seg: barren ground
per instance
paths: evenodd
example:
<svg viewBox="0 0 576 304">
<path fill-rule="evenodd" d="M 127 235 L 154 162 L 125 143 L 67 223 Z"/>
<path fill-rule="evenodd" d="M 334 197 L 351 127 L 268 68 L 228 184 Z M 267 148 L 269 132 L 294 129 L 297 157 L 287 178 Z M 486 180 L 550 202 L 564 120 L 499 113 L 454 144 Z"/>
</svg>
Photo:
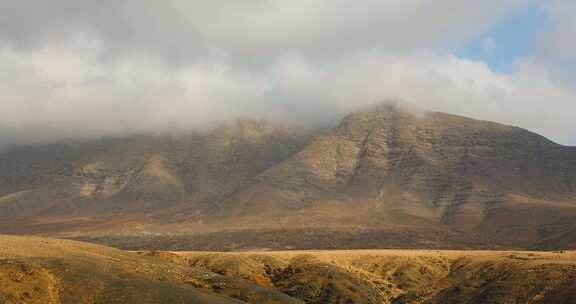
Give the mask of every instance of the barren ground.
<svg viewBox="0 0 576 304">
<path fill-rule="evenodd" d="M 29 303 L 49 304 L 56 303 L 287 303 L 537 303 L 576 303 L 576 252 L 478 251 L 393 250 L 282 251 L 221 252 L 174 252 L 152 251 L 129 252 L 98 245 L 65 240 L 31 237 L 0 236 L 0 303 L 12 304 Z"/>
</svg>

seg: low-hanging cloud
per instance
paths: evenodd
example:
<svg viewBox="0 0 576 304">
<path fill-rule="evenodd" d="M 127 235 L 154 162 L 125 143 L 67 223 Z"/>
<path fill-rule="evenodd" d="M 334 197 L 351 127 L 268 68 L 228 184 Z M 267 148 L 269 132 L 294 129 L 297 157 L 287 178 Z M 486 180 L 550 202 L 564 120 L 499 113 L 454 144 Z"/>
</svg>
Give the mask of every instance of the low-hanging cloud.
<svg viewBox="0 0 576 304">
<path fill-rule="evenodd" d="M 505 75 L 494 72 L 484 62 L 462 59 L 450 54 L 445 48 L 485 30 L 526 1 L 458 1 L 402 0 L 357 2 L 314 0 L 307 1 L 257 0 L 239 2 L 221 1 L 152 1 L 145 6 L 135 1 L 115 2 L 103 1 L 96 6 L 85 1 L 58 0 L 45 7 L 44 13 L 30 19 L 25 26 L 16 13 L 0 18 L 1 23 L 14 26 L 0 28 L 0 143 L 20 143 L 202 127 L 237 117 L 260 117 L 306 123 L 328 121 L 355 109 L 390 99 L 401 99 L 426 109 L 444 111 L 526 127 L 564 143 L 574 143 L 576 93 L 573 88 L 557 81 L 553 71 L 538 58 L 526 58 L 515 63 L 514 72 Z M 32 1 L 0 1 L 0 9 L 22 12 L 31 7 Z M 447 8 L 456 9 L 460 14 L 449 12 Z"/>
</svg>

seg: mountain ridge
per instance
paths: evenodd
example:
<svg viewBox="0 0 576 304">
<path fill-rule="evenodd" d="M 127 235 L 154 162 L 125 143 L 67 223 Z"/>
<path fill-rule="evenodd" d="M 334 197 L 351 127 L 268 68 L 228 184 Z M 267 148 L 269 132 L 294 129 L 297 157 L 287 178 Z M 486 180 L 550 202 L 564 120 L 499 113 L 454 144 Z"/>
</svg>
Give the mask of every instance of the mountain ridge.
<svg viewBox="0 0 576 304">
<path fill-rule="evenodd" d="M 6 153 L 0 156 L 0 171 L 7 172 L 0 180 L 0 217 L 5 223 L 0 225 L 0 232 L 43 234 L 84 239 L 123 247 L 138 248 L 137 243 L 147 244 L 157 236 L 172 236 L 186 241 L 181 249 L 239 249 L 270 244 L 272 248 L 315 248 L 356 248 L 416 247 L 447 248 L 529 248 L 545 242 L 549 248 L 563 247 L 562 236 L 576 228 L 576 148 L 560 145 L 532 132 L 520 128 L 438 112 L 417 112 L 392 103 L 348 114 L 335 128 L 311 131 L 259 121 L 237 121 L 206 132 L 175 136 L 144 137 L 80 145 L 62 151 L 54 146 L 46 152 L 32 148 L 22 153 Z M 219 241 L 205 243 L 208 235 Z"/>
</svg>

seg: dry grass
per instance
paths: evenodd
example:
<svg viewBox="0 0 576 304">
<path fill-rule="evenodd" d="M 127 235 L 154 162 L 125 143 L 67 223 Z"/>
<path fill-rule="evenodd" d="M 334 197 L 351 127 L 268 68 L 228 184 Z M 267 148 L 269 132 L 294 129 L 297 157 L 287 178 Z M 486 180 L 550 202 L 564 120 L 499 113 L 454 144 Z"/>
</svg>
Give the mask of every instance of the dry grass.
<svg viewBox="0 0 576 304">
<path fill-rule="evenodd" d="M 223 252 L 172 252 L 152 251 L 130 252 L 97 245 L 65 240 L 30 237 L 0 236 L 0 303 L 20 304 L 29 303 L 91 303 L 95 304 L 124 303 L 364 303 L 444 303 L 543 303 L 573 303 L 576 299 L 576 252 L 482 251 L 400 250 L 275 251 Z"/>
</svg>

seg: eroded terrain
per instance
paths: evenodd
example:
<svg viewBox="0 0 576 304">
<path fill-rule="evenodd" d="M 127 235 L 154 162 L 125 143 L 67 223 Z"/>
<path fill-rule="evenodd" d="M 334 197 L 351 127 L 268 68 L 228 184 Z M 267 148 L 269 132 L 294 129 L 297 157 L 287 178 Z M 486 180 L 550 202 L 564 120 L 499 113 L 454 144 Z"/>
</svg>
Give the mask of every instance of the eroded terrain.
<svg viewBox="0 0 576 304">
<path fill-rule="evenodd" d="M 216 252 L 174 252 L 152 251 L 129 252 L 102 246 L 72 241 L 32 237 L 0 236 L 0 303 L 18 304 L 23 303 L 282 303 L 532 303 L 576 303 L 576 252 L 476 251 L 400 250 L 290 251 L 276 252 L 261 251 L 220 253 Z"/>
</svg>

